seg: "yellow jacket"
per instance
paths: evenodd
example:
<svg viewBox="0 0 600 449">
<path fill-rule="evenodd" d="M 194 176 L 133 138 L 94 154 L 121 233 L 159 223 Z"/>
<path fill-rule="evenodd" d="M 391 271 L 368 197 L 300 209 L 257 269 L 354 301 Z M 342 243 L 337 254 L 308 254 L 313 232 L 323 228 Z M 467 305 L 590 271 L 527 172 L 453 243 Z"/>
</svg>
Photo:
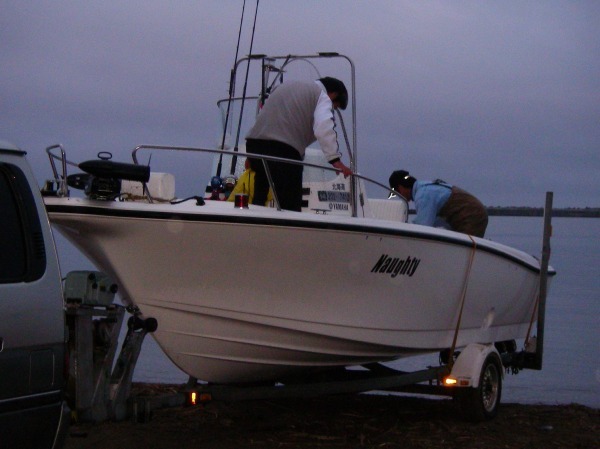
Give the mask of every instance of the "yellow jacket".
<svg viewBox="0 0 600 449">
<path fill-rule="evenodd" d="M 233 202 L 236 194 L 240 193 L 244 193 L 248 194 L 249 205 L 253 203 L 254 191 L 254 180 L 255 172 L 250 169 L 246 169 L 239 178 L 234 188 L 229 196 L 227 201 Z M 267 196 L 267 201 L 265 205 L 272 201 L 273 197 L 270 189 Z"/>
</svg>

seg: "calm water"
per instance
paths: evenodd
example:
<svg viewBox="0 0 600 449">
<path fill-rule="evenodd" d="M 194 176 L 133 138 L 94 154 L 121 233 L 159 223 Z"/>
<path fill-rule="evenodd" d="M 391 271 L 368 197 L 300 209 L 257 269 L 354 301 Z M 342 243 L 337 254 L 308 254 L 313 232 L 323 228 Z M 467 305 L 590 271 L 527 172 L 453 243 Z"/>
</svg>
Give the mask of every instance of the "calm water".
<svg viewBox="0 0 600 449">
<path fill-rule="evenodd" d="M 600 409 L 600 219 L 570 218 L 553 218 L 552 253 L 550 263 L 558 273 L 553 280 L 547 300 L 546 331 L 544 346 L 544 362 L 542 371 L 525 370 L 517 375 L 506 375 L 504 382 L 503 402 L 558 404 L 579 403 Z M 523 250 L 538 257 L 541 253 L 542 231 L 542 218 L 492 217 L 485 237 Z M 146 338 L 134 376 L 135 382 L 184 383 L 188 377 L 170 362 L 152 338 Z M 57 237 L 63 273 L 79 269 L 93 269 L 91 264 L 81 256 L 58 235 Z M 390 365 L 405 369 L 421 369 L 437 362 L 437 356 L 426 356 L 396 362 Z"/>
</svg>

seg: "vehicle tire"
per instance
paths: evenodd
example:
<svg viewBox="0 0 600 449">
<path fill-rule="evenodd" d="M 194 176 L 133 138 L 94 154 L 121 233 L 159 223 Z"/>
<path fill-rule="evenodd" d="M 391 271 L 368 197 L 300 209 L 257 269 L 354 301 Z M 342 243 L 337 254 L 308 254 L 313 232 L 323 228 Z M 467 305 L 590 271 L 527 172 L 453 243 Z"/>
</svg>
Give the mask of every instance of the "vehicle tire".
<svg viewBox="0 0 600 449">
<path fill-rule="evenodd" d="M 479 381 L 479 386 L 476 388 L 457 388 L 455 392 L 455 398 L 457 399 L 459 408 L 464 419 L 473 422 L 479 422 L 489 420 L 493 418 L 497 415 L 501 399 L 502 385 L 502 365 L 496 354 L 489 354 L 483 364 Z"/>
</svg>

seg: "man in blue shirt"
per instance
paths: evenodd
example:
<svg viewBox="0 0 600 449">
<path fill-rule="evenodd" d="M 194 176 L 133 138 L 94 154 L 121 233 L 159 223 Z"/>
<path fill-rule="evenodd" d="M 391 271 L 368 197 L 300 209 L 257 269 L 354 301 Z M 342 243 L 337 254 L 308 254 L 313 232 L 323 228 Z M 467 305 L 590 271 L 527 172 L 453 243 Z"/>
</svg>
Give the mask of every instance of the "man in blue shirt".
<svg viewBox="0 0 600 449">
<path fill-rule="evenodd" d="M 482 203 L 475 197 L 469 193 L 457 187 L 440 180 L 432 181 L 419 181 L 404 170 L 393 171 L 389 179 L 390 187 L 395 190 L 407 200 L 415 203 L 416 216 L 413 222 L 422 225 L 448 228 L 455 231 L 479 237 L 484 236 L 488 221 L 487 211 Z"/>
</svg>

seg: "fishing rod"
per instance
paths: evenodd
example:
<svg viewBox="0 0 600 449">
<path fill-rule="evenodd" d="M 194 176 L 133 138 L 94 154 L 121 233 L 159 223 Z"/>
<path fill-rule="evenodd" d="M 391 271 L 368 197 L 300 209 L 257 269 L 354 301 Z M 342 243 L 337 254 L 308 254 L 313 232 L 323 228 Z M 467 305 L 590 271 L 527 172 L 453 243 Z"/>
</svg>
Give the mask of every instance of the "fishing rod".
<svg viewBox="0 0 600 449">
<path fill-rule="evenodd" d="M 248 81 L 251 58 L 249 56 L 247 63 L 244 86 L 242 96 L 242 101 L 240 111 L 239 120 L 236 137 L 234 149 L 234 153 L 238 153 L 239 136 L 240 136 L 243 117 L 243 114 L 247 90 Z M 257 0 L 256 4 L 255 13 L 251 38 L 250 44 L 249 55 L 252 55 L 253 43 L 255 34 L 257 15 L 258 14 L 259 0 Z M 237 154 L 233 154 L 232 161 L 230 169 L 230 173 L 232 176 L 235 172 L 235 168 L 237 163 Z"/>
<path fill-rule="evenodd" d="M 245 11 L 245 6 L 246 0 L 244 0 L 243 5 L 239 28 L 235 55 L 233 67 L 230 74 L 229 92 L 227 108 L 223 133 L 220 149 L 225 149 L 225 143 L 226 137 L 229 118 L 230 114 L 231 106 L 235 89 L 235 68 L 236 62 L 238 58 L 242 31 Z M 223 154 L 221 154 L 219 158 L 216 175 L 220 177 L 222 166 L 222 162 Z"/>
</svg>

